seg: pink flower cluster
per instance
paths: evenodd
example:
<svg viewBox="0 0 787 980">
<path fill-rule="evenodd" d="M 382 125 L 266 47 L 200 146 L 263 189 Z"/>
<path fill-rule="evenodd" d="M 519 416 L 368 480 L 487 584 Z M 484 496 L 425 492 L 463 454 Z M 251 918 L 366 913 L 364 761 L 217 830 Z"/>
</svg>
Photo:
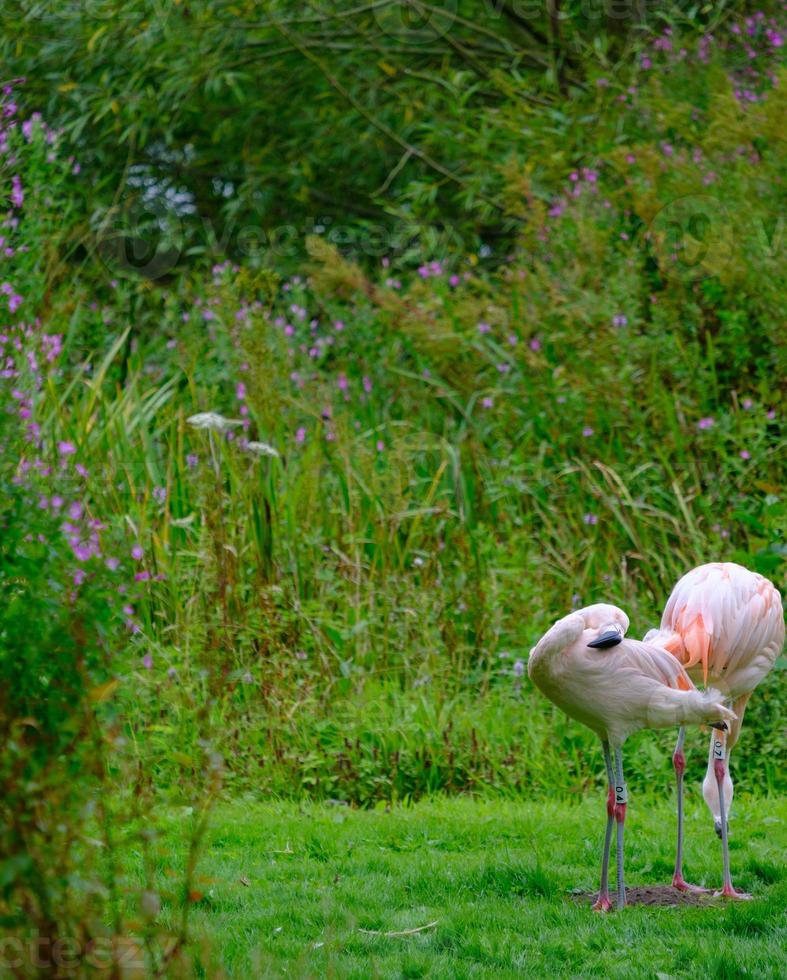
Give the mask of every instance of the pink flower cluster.
<svg viewBox="0 0 787 980">
<path fill-rule="evenodd" d="M 80 462 L 77 444 L 67 437 L 46 438 L 36 417 L 37 403 L 45 398 L 46 379 L 59 375 L 63 349 L 63 335 L 45 332 L 39 321 L 19 318 L 24 299 L 13 283 L 27 273 L 24 266 L 12 261 L 6 267 L 7 281 L 0 283 L 0 296 L 7 297 L 7 316 L 0 315 L 0 379 L 8 383 L 1 389 L 6 398 L 0 409 L 3 423 L 12 426 L 11 446 L 17 443 L 20 449 L 12 480 L 28 503 L 31 514 L 46 512 L 74 562 L 67 570 L 72 586 L 71 599 L 76 600 L 80 587 L 95 575 L 125 571 L 123 561 L 107 550 L 117 551 L 122 548 L 101 520 L 91 512 L 91 488 L 87 468 Z M 41 135 L 51 147 L 50 160 L 56 158 L 56 135 L 45 126 L 37 114 L 19 123 L 16 103 L 11 100 L 12 87 L 6 85 L 0 100 L 0 155 L 18 167 L 25 147 L 18 138 L 30 143 Z M 25 197 L 21 177 L 15 174 L 11 176 L 10 209 L 0 227 L 0 247 L 6 259 L 24 259 L 29 246 L 17 243 L 23 230 L 19 212 L 25 207 Z M 133 633 L 141 627 L 128 598 L 135 585 L 151 578 L 150 572 L 141 564 L 127 569 L 132 582 L 119 581 L 116 588 L 119 597 L 117 613 Z M 135 544 L 131 558 L 140 564 L 144 557 L 141 546 Z M 52 542 L 39 532 L 40 543 Z"/>
</svg>

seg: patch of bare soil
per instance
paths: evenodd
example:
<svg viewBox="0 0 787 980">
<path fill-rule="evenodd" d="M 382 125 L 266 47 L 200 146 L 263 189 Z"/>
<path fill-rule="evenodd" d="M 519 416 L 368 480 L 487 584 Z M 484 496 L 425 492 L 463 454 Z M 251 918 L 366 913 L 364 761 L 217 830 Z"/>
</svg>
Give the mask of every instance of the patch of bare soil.
<svg viewBox="0 0 787 980">
<path fill-rule="evenodd" d="M 626 893 L 628 905 L 636 905 L 662 907 L 697 906 L 703 906 L 715 904 L 713 894 L 686 892 L 681 891 L 669 885 L 652 885 L 646 886 L 627 888 Z M 598 892 L 575 894 L 576 899 L 583 903 L 593 904 L 598 896 Z M 616 899 L 614 892 L 610 892 L 610 897 L 614 906 Z"/>
</svg>

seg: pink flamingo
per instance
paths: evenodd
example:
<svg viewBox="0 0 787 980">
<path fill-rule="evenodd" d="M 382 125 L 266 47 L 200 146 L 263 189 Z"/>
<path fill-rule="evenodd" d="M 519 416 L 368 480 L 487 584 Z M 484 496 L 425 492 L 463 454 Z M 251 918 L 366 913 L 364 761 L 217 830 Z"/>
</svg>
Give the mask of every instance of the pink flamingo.
<svg viewBox="0 0 787 980">
<path fill-rule="evenodd" d="M 622 909 L 626 903 L 624 878 L 623 849 L 627 794 L 622 765 L 622 746 L 626 739 L 641 728 L 660 728 L 689 723 L 715 723 L 721 725 L 734 721 L 735 714 L 723 704 L 723 695 L 714 690 L 698 691 L 677 658 L 655 645 L 624 638 L 630 620 L 622 610 L 609 604 L 594 604 L 558 620 L 531 651 L 527 672 L 537 687 L 564 712 L 593 730 L 602 741 L 609 785 L 606 828 L 599 895 L 594 910 L 609 911 L 608 873 L 613 819 L 617 822 L 617 908 Z M 614 772 L 611 751 L 615 757 Z"/>
<path fill-rule="evenodd" d="M 714 817 L 715 828 L 722 841 L 723 863 L 723 888 L 719 894 L 731 898 L 750 898 L 734 889 L 730 874 L 728 842 L 728 819 L 733 793 L 733 786 L 726 761 L 739 736 L 745 708 L 753 690 L 772 668 L 784 645 L 785 629 L 781 595 L 769 580 L 734 563 L 712 563 L 697 567 L 682 577 L 674 588 L 665 607 L 660 628 L 649 632 L 644 641 L 663 647 L 673 654 L 694 680 L 721 690 L 737 717 L 727 732 L 712 731 L 707 771 L 703 784 L 704 798 Z M 682 871 L 683 843 L 683 779 L 685 768 L 684 744 L 685 729 L 681 726 L 673 759 L 677 785 L 677 845 L 673 886 L 684 891 L 707 891 L 685 882 Z"/>
</svg>

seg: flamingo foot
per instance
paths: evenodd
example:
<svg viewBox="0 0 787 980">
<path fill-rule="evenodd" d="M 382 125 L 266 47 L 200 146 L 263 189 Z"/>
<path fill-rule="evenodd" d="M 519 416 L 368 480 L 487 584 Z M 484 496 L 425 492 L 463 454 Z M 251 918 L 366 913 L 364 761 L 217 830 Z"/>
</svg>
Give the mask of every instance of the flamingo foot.
<svg viewBox="0 0 787 980">
<path fill-rule="evenodd" d="M 738 891 L 731 885 L 725 885 L 722 890 L 714 892 L 714 897 L 722 897 L 734 900 L 745 901 L 751 900 L 754 898 L 751 894 Z"/>
<path fill-rule="evenodd" d="M 710 894 L 711 890 L 703 887 L 688 883 L 683 879 L 682 875 L 676 873 L 673 878 L 672 883 L 672 887 L 682 892 L 697 894 Z"/>
<path fill-rule="evenodd" d="M 592 905 L 592 910 L 598 912 L 606 913 L 612 911 L 612 904 L 607 893 L 603 895 L 599 894 L 597 901 Z"/>
</svg>

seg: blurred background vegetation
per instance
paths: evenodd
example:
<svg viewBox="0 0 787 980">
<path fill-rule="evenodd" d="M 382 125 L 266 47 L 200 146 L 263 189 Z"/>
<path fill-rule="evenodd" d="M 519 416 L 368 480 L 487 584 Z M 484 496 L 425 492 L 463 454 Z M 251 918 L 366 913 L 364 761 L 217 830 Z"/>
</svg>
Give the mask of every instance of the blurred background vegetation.
<svg viewBox="0 0 787 980">
<path fill-rule="evenodd" d="M 603 770 L 594 739 L 532 692 L 523 667 L 530 647 L 554 617 L 600 598 L 625 607 L 637 636 L 653 625 L 674 581 L 694 563 L 734 559 L 785 585 L 785 183 L 784 5 L 464 2 L 254 3 L 89 0 L 83 3 L 5 2 L 0 9 L 4 93 L 0 164 L 7 213 L 3 228 L 0 453 L 0 716 L 4 736 L 0 914 L 6 926 L 115 944 L 130 928 L 156 974 L 181 967 L 195 867 L 162 898 L 184 909 L 179 932 L 160 935 L 150 880 L 120 880 L 124 849 L 157 862 L 151 815 L 163 804 L 186 806 L 195 856 L 210 803 L 219 793 L 318 797 L 365 805 L 442 792 L 576 795 L 598 784 Z M 752 699 L 736 757 L 742 790 L 785 791 L 785 659 Z M 628 761 L 630 783 L 668 792 L 672 733 L 640 738 Z M 215 412 L 234 423 L 221 431 L 187 424 L 196 412 Z"/>
<path fill-rule="evenodd" d="M 337 243 L 371 257 L 439 248 L 474 252 L 483 244 L 498 263 L 519 238 L 532 203 L 550 199 L 576 165 L 604 162 L 621 143 L 655 136 L 653 116 L 642 111 L 640 88 L 656 99 L 659 129 L 672 135 L 691 124 L 691 111 L 705 109 L 709 95 L 730 83 L 748 93 L 757 92 L 778 60 L 779 49 L 765 35 L 779 29 L 762 19 L 757 38 L 729 31 L 749 5 L 633 2 L 538 3 L 507 0 L 452 0 L 439 6 L 418 0 L 371 0 L 367 3 L 177 2 L 90 0 L 86 3 L 10 2 L 3 4 L 2 49 L 5 73 L 26 76 L 26 98 L 64 131 L 90 176 L 89 216 L 113 207 L 138 226 L 142 214 L 177 217 L 178 251 L 185 264 L 208 251 L 257 256 L 281 268 L 281 259 L 301 260 L 305 233 L 324 226 Z M 666 61 L 674 78 L 662 78 Z M 522 194 L 525 179 L 533 199 Z"/>
</svg>

